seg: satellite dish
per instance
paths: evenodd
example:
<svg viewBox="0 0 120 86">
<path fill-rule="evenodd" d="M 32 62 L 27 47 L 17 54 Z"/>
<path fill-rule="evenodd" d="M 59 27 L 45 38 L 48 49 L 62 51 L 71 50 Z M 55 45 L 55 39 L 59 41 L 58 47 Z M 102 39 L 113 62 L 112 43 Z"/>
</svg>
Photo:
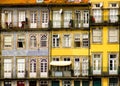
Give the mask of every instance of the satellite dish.
<svg viewBox="0 0 120 86">
<path fill-rule="evenodd" d="M 63 10 L 61 8 L 59 12 L 61 14 Z"/>
</svg>

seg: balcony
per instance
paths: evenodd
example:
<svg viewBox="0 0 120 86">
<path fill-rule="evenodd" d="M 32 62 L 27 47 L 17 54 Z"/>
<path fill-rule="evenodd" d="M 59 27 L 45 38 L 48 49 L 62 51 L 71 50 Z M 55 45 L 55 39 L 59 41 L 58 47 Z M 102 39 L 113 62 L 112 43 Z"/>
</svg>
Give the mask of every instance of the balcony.
<svg viewBox="0 0 120 86">
<path fill-rule="evenodd" d="M 51 71 L 51 75 L 49 76 L 54 77 L 71 77 L 72 76 L 72 72 L 70 71 Z"/>
<path fill-rule="evenodd" d="M 49 28 L 49 23 L 40 23 L 43 21 L 39 21 L 32 23 L 34 22 L 29 22 L 24 21 L 20 22 L 1 22 L 1 27 L 2 29 L 0 30 L 41 30 L 39 29 L 48 30 Z"/>
<path fill-rule="evenodd" d="M 72 30 L 76 29 L 80 29 L 87 30 L 89 29 L 89 24 L 87 21 L 85 24 L 83 20 L 78 20 L 80 21 L 76 20 L 71 20 L 73 19 L 69 20 L 64 20 L 66 21 L 57 20 L 51 21 L 51 25 L 50 23 L 51 26 L 50 26 L 53 30 L 66 29 L 74 29 Z"/>
<path fill-rule="evenodd" d="M 120 23 L 119 24 L 119 19 L 120 19 L 118 15 L 114 16 L 110 15 L 112 16 L 108 16 L 104 15 L 106 16 L 93 16 L 95 17 L 91 16 L 90 17 L 90 26 L 118 26 Z M 107 19 L 106 20 L 106 18 L 107 18 Z"/>
<path fill-rule="evenodd" d="M 116 68 L 102 67 L 97 69 L 93 69 L 93 67 L 90 67 L 89 76 L 118 76 L 120 73 L 120 67 L 116 69 Z M 104 71 L 103 72 L 103 70 L 104 70 Z"/>
</svg>

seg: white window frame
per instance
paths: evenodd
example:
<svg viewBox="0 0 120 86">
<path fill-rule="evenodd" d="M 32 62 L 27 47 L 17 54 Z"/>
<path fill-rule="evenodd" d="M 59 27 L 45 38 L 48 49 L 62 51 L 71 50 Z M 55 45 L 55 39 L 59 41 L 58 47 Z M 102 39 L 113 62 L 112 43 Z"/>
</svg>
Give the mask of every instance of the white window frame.
<svg viewBox="0 0 120 86">
<path fill-rule="evenodd" d="M 30 61 L 30 77 L 36 77 L 36 73 L 37 69 L 36 71 L 37 67 L 37 62 L 36 58 L 31 58 Z"/>
<path fill-rule="evenodd" d="M 100 53 L 96 53 L 92 55 L 93 59 L 92 62 L 93 60 L 93 74 L 101 74 L 102 62 L 101 58 L 102 60 L 102 55 Z M 95 68 L 95 69 L 94 70 L 94 68 Z"/>
<path fill-rule="evenodd" d="M 12 11 L 8 10 L 10 11 L 6 10 L 8 11 L 5 11 L 5 22 L 3 22 L 8 24 L 9 27 L 10 23 L 12 23 Z"/>
<path fill-rule="evenodd" d="M 74 74 L 75 76 L 79 76 L 80 74 L 80 58 L 79 57 L 75 57 L 74 60 Z"/>
<path fill-rule="evenodd" d="M 48 10 L 45 11 L 42 11 L 42 28 L 47 28 L 48 26 L 48 24 L 49 20 L 48 22 L 49 16 Z"/>
<path fill-rule="evenodd" d="M 89 45 L 89 34 L 82 34 L 82 46 L 84 47 L 88 47 Z"/>
<path fill-rule="evenodd" d="M 83 57 L 82 60 L 82 74 L 83 76 L 88 75 L 88 67 L 89 63 L 88 62 L 88 58 L 87 57 Z"/>
<path fill-rule="evenodd" d="M 48 47 L 48 34 L 40 34 L 40 47 Z M 43 38 L 42 39 L 42 37 L 43 37 Z M 46 39 L 45 40 L 45 38 L 46 38 Z"/>
<path fill-rule="evenodd" d="M 38 24 L 37 19 L 37 12 L 35 11 L 31 11 L 30 14 L 30 28 L 37 28 L 37 22 Z"/>
<path fill-rule="evenodd" d="M 58 12 L 60 11 L 53 11 L 53 17 L 54 15 L 53 20 L 53 28 L 61 28 L 61 13 Z"/>
<path fill-rule="evenodd" d="M 31 34 L 30 37 L 30 46 L 28 47 L 32 48 L 36 48 L 37 46 L 37 36 L 33 34 Z"/>
<path fill-rule="evenodd" d="M 71 47 L 71 43 L 72 39 L 71 41 L 71 35 L 69 34 L 64 34 L 63 37 L 63 47 Z"/>
<path fill-rule="evenodd" d="M 22 27 L 22 22 L 25 21 L 26 16 L 26 12 L 24 11 L 19 11 L 19 27 Z"/>
<path fill-rule="evenodd" d="M 111 28 L 110 30 L 109 28 L 108 37 L 108 42 L 111 43 L 118 43 L 119 41 L 119 29 L 117 29 Z"/>
<path fill-rule="evenodd" d="M 6 49 L 11 48 L 12 48 L 13 43 L 12 40 L 12 35 L 4 35 L 3 38 L 4 36 L 3 40 L 4 40 L 3 44 L 4 42 L 4 49 L 8 48 Z M 6 37 L 7 37 L 7 38 L 6 39 Z"/>
<path fill-rule="evenodd" d="M 84 10 L 83 13 L 83 27 L 84 27 L 88 28 L 89 26 L 89 11 L 88 10 Z"/>
<path fill-rule="evenodd" d="M 59 47 L 60 43 L 60 39 L 59 34 L 53 34 L 52 37 L 52 47 Z"/>
<path fill-rule="evenodd" d="M 69 23 L 72 18 L 72 11 L 64 11 L 64 28 L 68 28 L 69 27 Z"/>
<path fill-rule="evenodd" d="M 25 76 L 25 59 L 20 58 L 18 59 L 17 60 L 17 77 L 20 78 L 24 78 Z"/>
<path fill-rule="evenodd" d="M 82 23 L 82 11 L 78 10 L 76 10 L 75 13 L 75 27 L 80 28 Z"/>
<path fill-rule="evenodd" d="M 101 43 L 102 41 L 102 29 L 96 28 L 97 29 L 93 29 L 92 32 L 92 42 L 95 43 Z"/>
<path fill-rule="evenodd" d="M 118 54 L 116 53 L 110 53 L 109 56 L 109 74 L 118 74 Z M 114 58 L 110 56 L 112 55 L 116 55 L 116 57 Z M 111 68 L 112 65 L 112 69 Z M 112 64 L 111 63 L 112 61 Z M 116 66 L 115 67 L 115 65 L 116 65 Z"/>
<path fill-rule="evenodd" d="M 4 59 L 4 78 L 11 78 L 12 76 L 12 59 Z"/>
<path fill-rule="evenodd" d="M 80 43 L 80 45 L 78 47 L 81 47 L 81 38 L 80 39 L 81 35 L 79 34 L 75 34 L 74 37 L 74 47 L 77 47 L 76 44 L 77 42 Z"/>
<path fill-rule="evenodd" d="M 17 37 L 17 48 L 21 48 L 25 48 L 26 42 L 25 37 L 26 39 L 25 34 L 19 34 Z M 21 42 L 22 46 L 21 44 L 21 47 L 19 46 L 19 42 Z"/>
</svg>

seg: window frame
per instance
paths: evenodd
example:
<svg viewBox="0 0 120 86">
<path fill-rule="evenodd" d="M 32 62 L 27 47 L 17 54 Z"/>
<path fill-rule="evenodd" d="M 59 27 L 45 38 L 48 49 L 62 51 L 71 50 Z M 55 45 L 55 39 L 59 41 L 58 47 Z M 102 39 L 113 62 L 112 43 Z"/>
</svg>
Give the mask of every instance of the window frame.
<svg viewBox="0 0 120 86">
<path fill-rule="evenodd" d="M 63 37 L 63 47 L 68 48 L 73 47 L 70 45 L 72 45 L 71 41 L 72 43 L 72 39 L 71 34 L 64 34 Z M 66 36 L 66 37 L 65 38 L 65 36 Z"/>
<path fill-rule="evenodd" d="M 31 49 L 34 49 L 37 48 L 38 45 L 37 45 L 38 43 L 37 43 L 37 34 L 31 34 L 29 35 L 29 46 Z M 36 38 L 31 40 L 31 37 L 35 37 Z M 31 42 L 34 42 L 34 43 L 31 43 Z M 35 44 L 36 44 L 36 47 Z M 36 43 L 35 42 L 36 41 Z M 36 40 L 35 40 L 36 39 Z M 32 46 L 31 46 L 32 45 Z"/>
<path fill-rule="evenodd" d="M 48 34 L 46 33 L 42 33 L 44 34 L 40 34 L 40 46 L 41 48 L 45 48 L 48 47 Z M 47 39 L 42 39 L 43 36 L 47 37 L 45 38 Z M 45 42 L 45 46 L 44 43 L 43 42 Z M 43 43 L 43 44 L 42 45 L 42 43 Z"/>
<path fill-rule="evenodd" d="M 86 33 L 82 34 L 82 47 L 90 47 L 89 46 L 89 34 L 88 33 L 84 34 Z M 85 36 L 85 37 L 84 38 L 84 36 Z M 87 37 L 86 38 L 86 36 L 87 36 Z M 87 45 L 88 46 L 86 46 L 86 45 Z"/>
<path fill-rule="evenodd" d="M 53 34 L 52 36 L 52 47 L 56 48 L 59 47 L 60 47 L 60 38 L 59 34 Z M 58 37 L 53 37 L 53 35 L 55 36 L 56 35 Z M 57 43 L 58 43 L 58 44 L 57 45 Z"/>
</svg>

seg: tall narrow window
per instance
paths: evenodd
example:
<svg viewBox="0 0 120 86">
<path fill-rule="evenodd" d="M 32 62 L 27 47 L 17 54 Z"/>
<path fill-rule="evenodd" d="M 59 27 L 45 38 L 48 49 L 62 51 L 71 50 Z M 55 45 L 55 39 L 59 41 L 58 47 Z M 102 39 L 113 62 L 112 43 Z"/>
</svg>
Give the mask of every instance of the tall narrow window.
<svg viewBox="0 0 120 86">
<path fill-rule="evenodd" d="M 82 75 L 88 75 L 88 58 L 83 58 L 82 61 Z"/>
<path fill-rule="evenodd" d="M 25 21 L 26 15 L 25 16 L 25 11 L 19 11 L 19 27 L 22 27 L 23 26 L 22 22 Z"/>
<path fill-rule="evenodd" d="M 72 20 L 72 11 L 65 11 L 64 14 L 64 28 L 68 28 L 69 26 L 70 20 Z"/>
<path fill-rule="evenodd" d="M 48 26 L 48 20 L 49 18 L 48 11 L 42 11 L 42 26 L 43 28 L 47 28 Z"/>
<path fill-rule="evenodd" d="M 80 47 L 81 43 L 80 42 L 80 34 L 75 34 L 74 37 L 74 47 Z"/>
<path fill-rule="evenodd" d="M 47 34 L 41 34 L 41 40 L 40 38 L 41 43 L 40 41 L 41 44 L 41 47 L 47 47 L 48 39 Z"/>
<path fill-rule="evenodd" d="M 25 77 L 25 59 L 17 59 L 17 77 Z"/>
<path fill-rule="evenodd" d="M 109 42 L 113 43 L 118 42 L 119 38 L 119 36 L 118 29 L 109 29 Z"/>
<path fill-rule="evenodd" d="M 71 39 L 70 35 L 64 35 L 63 40 L 63 47 L 71 47 Z"/>
<path fill-rule="evenodd" d="M 12 46 L 12 36 L 10 35 L 4 35 L 4 48 L 11 48 Z"/>
<path fill-rule="evenodd" d="M 35 11 L 31 11 L 30 14 L 30 28 L 36 28 L 37 26 L 37 12 Z"/>
<path fill-rule="evenodd" d="M 36 59 L 30 59 L 30 72 L 34 72 L 32 73 L 36 72 Z"/>
<path fill-rule="evenodd" d="M 93 54 L 93 74 L 101 74 L 101 54 Z"/>
<path fill-rule="evenodd" d="M 93 29 L 93 34 L 92 32 L 93 36 L 92 34 L 93 43 L 101 43 L 102 41 L 102 30 L 100 29 Z"/>
<path fill-rule="evenodd" d="M 117 74 L 118 67 L 118 63 L 117 54 L 110 54 L 109 57 L 109 73 L 112 74 Z"/>
<path fill-rule="evenodd" d="M 53 28 L 60 28 L 61 26 L 61 13 L 60 15 L 59 11 L 53 11 L 53 17 L 54 15 L 53 20 Z"/>
<path fill-rule="evenodd" d="M 111 3 L 110 6 L 110 13 L 109 11 L 110 18 L 110 22 L 114 23 L 118 21 L 118 12 L 119 14 L 118 9 L 119 11 L 118 7 L 119 8 L 117 3 Z"/>
<path fill-rule="evenodd" d="M 31 35 L 30 38 L 30 48 L 35 48 L 37 46 L 37 42 L 36 35 Z"/>
<path fill-rule="evenodd" d="M 4 78 L 11 78 L 12 68 L 12 60 L 10 59 L 4 59 Z"/>
<path fill-rule="evenodd" d="M 89 45 L 89 41 L 88 34 L 83 34 L 82 37 L 83 47 L 88 47 Z"/>
<path fill-rule="evenodd" d="M 47 59 L 43 59 L 43 57 L 40 62 L 40 76 L 43 77 L 47 77 L 48 64 L 48 63 Z"/>
<path fill-rule="evenodd" d="M 52 40 L 52 46 L 55 47 L 59 47 L 59 43 L 60 39 L 59 38 L 59 34 L 54 34 Z"/>
<path fill-rule="evenodd" d="M 75 76 L 79 76 L 80 74 L 80 58 L 78 57 L 77 56 L 74 60 L 74 74 Z"/>
<path fill-rule="evenodd" d="M 81 19 L 82 20 L 81 18 L 82 14 L 81 16 L 81 11 L 77 10 L 75 12 L 76 17 L 75 15 L 75 26 L 76 28 L 80 28 L 81 26 L 81 21 L 82 23 Z"/>
<path fill-rule="evenodd" d="M 89 11 L 85 10 L 83 13 L 83 27 L 89 27 Z"/>
<path fill-rule="evenodd" d="M 17 43 L 17 47 L 20 48 L 25 48 L 25 35 L 21 34 L 22 35 L 18 35 Z"/>
</svg>

